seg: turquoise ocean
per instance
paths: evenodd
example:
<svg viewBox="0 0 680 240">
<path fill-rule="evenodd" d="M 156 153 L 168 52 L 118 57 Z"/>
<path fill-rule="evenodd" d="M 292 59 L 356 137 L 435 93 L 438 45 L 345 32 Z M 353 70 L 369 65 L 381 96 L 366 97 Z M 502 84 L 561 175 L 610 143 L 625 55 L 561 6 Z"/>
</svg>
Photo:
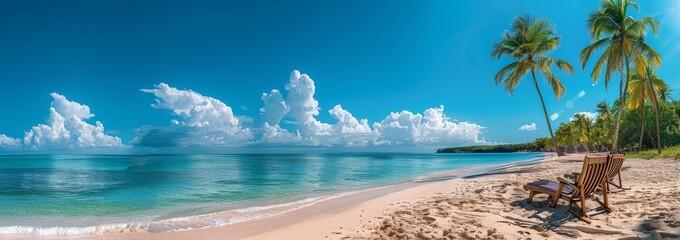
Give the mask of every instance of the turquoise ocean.
<svg viewBox="0 0 680 240">
<path fill-rule="evenodd" d="M 272 216 L 312 205 L 317 202 L 364 189 L 452 177 L 453 172 L 470 169 L 477 173 L 511 165 L 538 161 L 546 156 L 541 153 L 474 154 L 373 153 L 332 153 L 328 154 L 294 154 L 172 155 L 121 156 L 117 155 L 52 155 L 0 156 L 0 234 L 61 235 L 94 234 L 125 229 L 143 229 L 149 231 L 170 231 L 217 226 Z"/>
</svg>

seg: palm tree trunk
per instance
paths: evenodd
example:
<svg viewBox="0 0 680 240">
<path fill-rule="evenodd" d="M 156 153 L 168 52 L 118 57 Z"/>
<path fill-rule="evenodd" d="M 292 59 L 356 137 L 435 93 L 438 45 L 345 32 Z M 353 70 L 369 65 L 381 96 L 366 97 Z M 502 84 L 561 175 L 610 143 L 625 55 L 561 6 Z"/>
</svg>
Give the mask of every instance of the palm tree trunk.
<svg viewBox="0 0 680 240">
<path fill-rule="evenodd" d="M 626 74 L 621 74 L 621 85 L 623 85 L 623 89 L 620 88 L 620 104 L 615 127 L 614 131 L 614 135 L 612 143 L 612 153 L 614 154 L 618 153 L 618 141 L 620 129 L 621 116 L 622 116 L 624 110 L 626 95 L 628 87 L 629 73 L 629 65 L 627 57 L 624 52 L 624 61 L 626 65 Z"/>
<path fill-rule="evenodd" d="M 652 144 L 653 148 L 657 148 L 657 145 L 656 145 L 654 137 L 652 136 L 650 132 L 652 131 L 647 131 L 648 138 Z"/>
<path fill-rule="evenodd" d="M 639 141 L 638 151 L 642 151 L 642 146 L 644 134 L 645 125 L 646 125 L 644 110 L 644 106 L 638 111 L 640 111 L 641 125 L 641 129 Z"/>
<path fill-rule="evenodd" d="M 607 125 L 609 131 L 610 137 L 614 135 L 613 134 L 612 124 L 613 126 L 611 113 L 608 108 L 606 114 L 606 115 L 608 123 L 608 127 Z"/>
<path fill-rule="evenodd" d="M 558 156 L 564 156 L 564 153 L 560 150 L 553 132 L 550 121 L 541 92 L 538 85 L 536 78 L 534 69 L 531 70 L 534 84 L 538 94 L 540 100 L 542 105 L 542 107 L 547 124 L 554 147 L 555 145 L 555 150 Z"/>
<path fill-rule="evenodd" d="M 656 91 L 654 89 L 653 82 L 651 77 L 648 77 L 648 82 L 649 80 L 650 87 L 652 94 L 653 101 L 652 101 L 655 112 L 656 131 L 657 133 L 657 144 L 658 154 L 662 154 L 662 149 L 660 131 L 659 111 L 658 108 L 658 100 L 656 95 Z"/>
</svg>

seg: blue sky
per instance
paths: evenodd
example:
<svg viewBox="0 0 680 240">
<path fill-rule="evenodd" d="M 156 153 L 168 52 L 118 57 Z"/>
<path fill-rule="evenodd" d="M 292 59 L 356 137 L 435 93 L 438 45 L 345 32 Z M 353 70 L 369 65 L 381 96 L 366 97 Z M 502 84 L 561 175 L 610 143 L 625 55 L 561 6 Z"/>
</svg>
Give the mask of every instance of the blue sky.
<svg viewBox="0 0 680 240">
<path fill-rule="evenodd" d="M 290 73 L 297 70 L 314 84 L 313 97 L 318 103 L 318 115 L 313 115 L 315 122 L 334 125 L 338 120 L 328 112 L 338 104 L 360 122 L 353 127 L 362 127 L 361 119 L 366 119 L 370 132 L 391 113 L 409 112 L 424 115 L 429 108 L 434 115 L 443 105 L 444 124 L 471 123 L 477 141 L 464 134 L 440 139 L 437 132 L 422 134 L 433 138 L 422 142 L 434 146 L 469 144 L 483 142 L 526 142 L 548 134 L 534 87 L 525 79 L 512 97 L 493 84 L 493 76 L 509 59 L 499 60 L 489 57 L 491 46 L 509 26 L 514 16 L 527 13 L 552 19 L 563 39 L 561 46 L 551 54 L 578 66 L 578 52 L 590 43 L 585 24 L 588 13 L 598 8 L 598 1 L 575 1 L 567 3 L 533 0 L 513 1 L 293 1 L 249 2 L 123 1 L 22 2 L 6 4 L 0 10 L 0 83 L 0 109 L 4 109 L 0 129 L 0 134 L 23 141 L 26 133 L 34 126 L 49 122 L 51 106 L 58 102 L 86 105 L 94 116 L 80 119 L 94 126 L 98 120 L 106 130 L 102 134 L 119 138 L 122 145 L 136 145 L 135 138 L 154 129 L 164 133 L 182 131 L 194 132 L 196 137 L 206 137 L 206 131 L 196 131 L 186 118 L 171 113 L 178 106 L 154 107 L 155 99 L 165 100 L 140 89 L 156 90 L 161 82 L 178 91 L 190 90 L 202 97 L 215 99 L 229 106 L 241 129 L 250 131 L 250 142 L 258 140 L 262 134 L 261 109 L 263 105 L 262 94 L 277 88 L 288 101 L 292 91 L 286 91 L 285 86 L 291 83 Z M 680 88 L 680 81 L 674 71 L 680 64 L 680 2 L 668 1 L 640 1 L 641 12 L 630 10 L 634 16 L 651 16 L 661 21 L 661 30 L 657 36 L 648 36 L 648 42 L 662 54 L 663 62 L 657 73 L 676 91 Z M 562 112 L 554 127 L 576 112 L 593 111 L 596 103 L 604 99 L 611 101 L 618 95 L 615 83 L 607 93 L 602 82 L 594 87 L 589 77 L 590 65 L 584 70 L 578 68 L 573 76 L 559 74 L 568 92 L 560 101 L 552 98 L 546 84 L 542 85 L 549 112 Z M 301 120 L 287 114 L 278 125 L 293 136 L 300 128 Z M 536 123 L 536 131 L 520 131 L 520 125 Z M 165 144 L 191 146 L 194 139 Z M 575 99 L 581 91 L 586 93 L 569 108 L 566 101 Z M 245 145 L 220 142 L 216 146 L 241 147 Z M 50 93 L 57 93 L 69 100 L 58 100 Z M 329 146 L 345 146 L 334 141 Z M 181 124 L 170 124 L 173 118 Z"/>
</svg>

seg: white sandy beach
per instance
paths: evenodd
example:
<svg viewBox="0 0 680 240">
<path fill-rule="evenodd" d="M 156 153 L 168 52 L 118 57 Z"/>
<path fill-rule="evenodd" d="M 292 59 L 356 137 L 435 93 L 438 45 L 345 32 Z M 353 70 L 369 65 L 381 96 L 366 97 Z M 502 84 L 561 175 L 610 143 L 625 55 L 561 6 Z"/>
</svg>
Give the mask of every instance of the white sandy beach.
<svg viewBox="0 0 680 240">
<path fill-rule="evenodd" d="M 592 239 L 671 239 L 680 237 L 680 180 L 677 176 L 680 171 L 680 162 L 672 160 L 653 160 L 627 159 L 622 170 L 624 186 L 632 189 L 608 195 L 612 213 L 591 216 L 591 225 L 572 217 L 568 212 L 567 202 L 561 201 L 557 208 L 549 208 L 546 195 L 537 195 L 532 204 L 526 203 L 527 193 L 521 186 L 530 181 L 541 179 L 553 179 L 566 173 L 579 171 L 584 155 L 570 155 L 562 157 L 555 157 L 533 164 L 511 167 L 476 176 L 421 184 L 399 185 L 365 191 L 321 202 L 311 206 L 268 218 L 218 227 L 175 232 L 148 233 L 144 232 L 129 232 L 82 236 L 67 236 L 62 239 L 298 239 L 529 239 L 571 239 L 575 238 Z M 12 239 L 36 238 L 36 236 L 3 236 Z M 590 207 L 598 206 L 594 201 L 588 201 Z M 55 239 L 50 236 L 43 239 Z"/>
</svg>

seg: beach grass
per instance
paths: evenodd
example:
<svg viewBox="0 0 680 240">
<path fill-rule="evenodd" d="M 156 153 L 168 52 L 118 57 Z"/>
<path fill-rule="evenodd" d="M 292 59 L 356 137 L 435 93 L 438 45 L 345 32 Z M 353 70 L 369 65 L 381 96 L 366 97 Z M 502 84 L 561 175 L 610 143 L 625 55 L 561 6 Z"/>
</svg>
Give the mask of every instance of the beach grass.
<svg viewBox="0 0 680 240">
<path fill-rule="evenodd" d="M 677 146 L 671 146 L 663 148 L 662 154 L 658 154 L 657 150 L 656 149 L 652 149 L 644 151 L 634 152 L 627 154 L 627 157 L 634 158 L 650 159 L 655 158 L 664 159 L 668 158 L 673 159 L 680 159 L 680 145 L 675 145 Z"/>
</svg>

